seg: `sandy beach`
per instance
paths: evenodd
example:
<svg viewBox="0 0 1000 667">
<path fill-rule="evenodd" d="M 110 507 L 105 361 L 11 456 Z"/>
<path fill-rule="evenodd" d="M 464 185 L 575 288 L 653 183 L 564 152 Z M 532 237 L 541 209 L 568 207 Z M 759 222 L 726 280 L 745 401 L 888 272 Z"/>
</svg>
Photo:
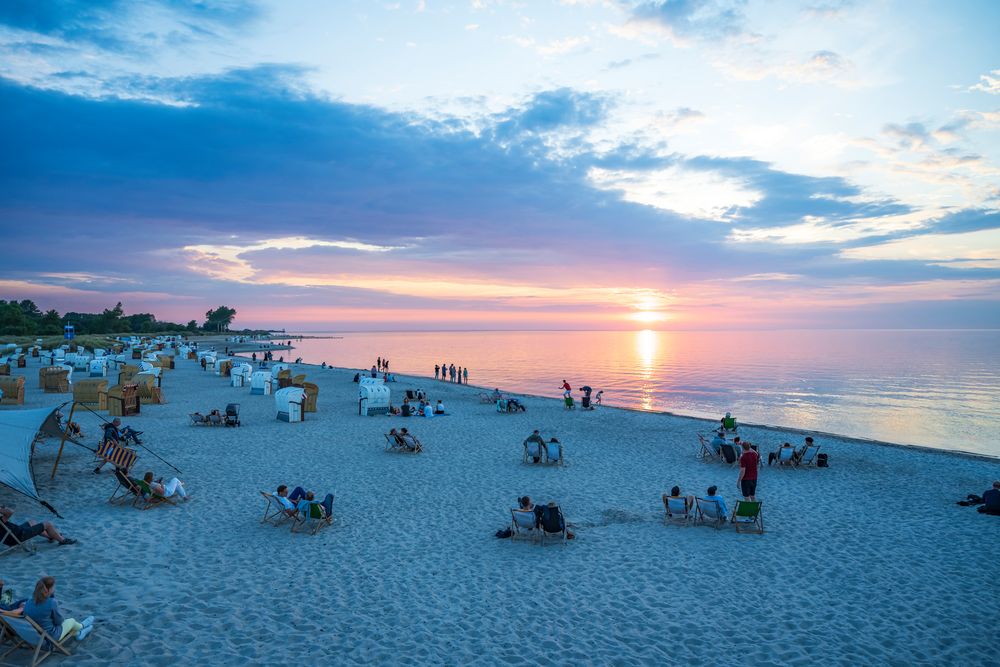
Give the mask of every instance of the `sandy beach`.
<svg viewBox="0 0 1000 667">
<path fill-rule="evenodd" d="M 145 511 L 106 502 L 116 484 L 109 470 L 95 476 L 91 452 L 68 445 L 55 480 L 49 479 L 58 443 L 50 440 L 38 445 L 33 462 L 38 490 L 65 518 L 57 519 L 32 501 L 0 487 L 0 502 L 16 505 L 15 519 L 52 520 L 79 545 L 39 545 L 37 555 L 4 555 L 0 576 L 24 598 L 42 574 L 57 576 L 62 610 L 72 616 L 96 615 L 96 629 L 84 642 L 72 644 L 74 665 L 305 664 L 995 665 L 1000 646 L 987 615 L 999 590 L 1000 523 L 954 501 L 985 489 L 1000 473 L 996 460 L 823 437 L 818 442 L 831 459 L 829 469 L 762 469 L 758 495 L 764 502 L 765 535 L 740 535 L 726 528 L 664 526 L 660 494 L 678 483 L 685 494 L 701 495 L 714 483 L 732 508 L 738 468 L 697 461 L 697 435 L 713 425 L 703 420 L 603 407 L 591 412 L 566 411 L 557 399 L 526 397 L 527 413 L 502 415 L 477 399 L 481 389 L 404 376 L 391 386 L 395 405 L 409 388 L 422 388 L 451 414 L 434 418 L 358 417 L 355 371 L 293 365 L 319 386 L 319 411 L 294 425 L 276 420 L 273 396 L 254 396 L 189 360 L 178 360 L 176 369 L 163 372 L 164 405 L 144 405 L 140 416 L 123 420 L 143 432 L 144 444 L 180 469 L 192 501 Z M 260 524 L 265 505 L 258 491 L 283 483 L 336 495 L 334 525 L 314 536 Z M 521 494 L 560 503 L 577 539 L 551 546 L 497 539 L 493 533 L 509 524 L 509 510 Z M 564 442 L 568 464 L 559 468 L 523 465 L 521 441 L 535 428 Z M 229 401 L 241 403 L 241 428 L 192 427 L 187 413 L 225 407 Z M 417 457 L 385 453 L 383 432 L 406 425 L 426 446 Z M 71 400 L 70 394 L 42 394 L 34 358 L 26 369 L 26 404 L 0 410 L 48 406 Z M 787 433 L 743 426 L 741 434 L 767 452 L 791 436 Z M 142 448 L 134 472 L 174 473 Z M 100 431 L 97 417 L 84 413 L 77 418 L 94 447 Z"/>
</svg>

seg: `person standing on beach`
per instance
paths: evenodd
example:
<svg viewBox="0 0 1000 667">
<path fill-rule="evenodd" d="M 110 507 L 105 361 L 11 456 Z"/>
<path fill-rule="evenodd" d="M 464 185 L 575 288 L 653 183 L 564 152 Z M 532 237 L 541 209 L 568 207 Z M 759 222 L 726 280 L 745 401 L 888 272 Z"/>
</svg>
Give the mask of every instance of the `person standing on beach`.
<svg viewBox="0 0 1000 667">
<path fill-rule="evenodd" d="M 457 369 L 457 376 L 456 374 L 457 379 L 457 383 L 460 384 L 462 383 L 462 368 L 460 365 Z"/>
<path fill-rule="evenodd" d="M 382 368 L 382 360 L 380 356 L 378 357 L 377 358 L 377 368 L 380 372 Z"/>
<path fill-rule="evenodd" d="M 435 364 L 434 369 L 434 378 L 436 381 L 439 377 L 439 369 L 440 369 L 439 365 Z"/>
<path fill-rule="evenodd" d="M 449 368 L 449 371 L 450 381 L 453 382 L 455 381 L 456 372 L 456 368 L 454 364 L 452 363 Z"/>
<path fill-rule="evenodd" d="M 463 383 L 467 385 L 468 381 L 468 370 L 466 366 L 463 370 Z"/>
<path fill-rule="evenodd" d="M 386 359 L 383 359 L 383 370 L 387 372 L 388 372 L 389 368 L 389 361 L 386 357 Z"/>
<path fill-rule="evenodd" d="M 756 489 L 757 485 L 759 461 L 759 454 L 751 448 L 750 442 L 742 442 L 743 453 L 739 460 L 740 470 L 738 478 L 738 486 L 743 496 L 744 500 L 751 501 L 756 501 Z"/>
<path fill-rule="evenodd" d="M 446 362 L 442 362 L 441 367 L 441 380 L 444 381 L 446 380 L 447 370 L 447 366 Z"/>
</svg>

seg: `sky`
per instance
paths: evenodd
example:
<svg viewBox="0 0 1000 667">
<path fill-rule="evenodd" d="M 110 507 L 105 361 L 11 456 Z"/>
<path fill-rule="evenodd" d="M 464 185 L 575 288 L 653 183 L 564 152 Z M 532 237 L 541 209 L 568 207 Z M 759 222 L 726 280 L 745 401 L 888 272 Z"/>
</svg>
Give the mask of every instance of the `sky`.
<svg viewBox="0 0 1000 667">
<path fill-rule="evenodd" d="M 273 327 L 293 330 L 584 329 L 1000 328 L 1000 3 L 992 1 L 708 0 L 401 0 L 397 2 L 273 0 L 5 0 L 0 12 L 0 299 L 33 299 L 41 308 L 94 313 L 122 301 L 127 313 L 153 312 L 162 320 L 187 322 L 222 304 L 238 309 L 234 327 Z"/>
</svg>

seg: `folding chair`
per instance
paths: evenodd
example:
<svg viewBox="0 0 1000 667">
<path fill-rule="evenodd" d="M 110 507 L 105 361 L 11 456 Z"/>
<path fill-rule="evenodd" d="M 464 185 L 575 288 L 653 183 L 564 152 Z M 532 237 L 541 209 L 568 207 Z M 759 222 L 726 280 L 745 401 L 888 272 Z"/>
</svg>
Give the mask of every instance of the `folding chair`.
<svg viewBox="0 0 1000 667">
<path fill-rule="evenodd" d="M 712 500 L 696 497 L 695 502 L 696 513 L 694 521 L 695 525 L 711 525 L 718 529 L 725 522 L 726 518 L 723 513 L 720 505 L 717 500 Z"/>
<path fill-rule="evenodd" d="M 544 457 L 543 446 L 541 442 L 525 440 L 523 444 L 524 450 L 522 459 L 524 463 L 535 463 L 535 459 L 538 459 L 538 463 L 542 463 Z"/>
<path fill-rule="evenodd" d="M 762 513 L 762 501 L 751 501 L 737 500 L 734 508 L 731 522 L 732 522 L 737 532 L 751 532 L 761 534 L 764 532 Z"/>
<path fill-rule="evenodd" d="M 123 447 L 113 440 L 106 440 L 100 444 L 95 454 L 97 460 L 102 463 L 110 463 L 117 469 L 121 469 L 127 472 L 132 468 L 138 456 L 136 451 Z"/>
<path fill-rule="evenodd" d="M 703 461 L 712 462 L 719 462 L 722 460 L 721 453 L 717 454 L 711 446 L 708 440 L 702 434 L 698 434 L 700 449 L 696 457 Z"/>
<path fill-rule="evenodd" d="M 264 513 L 261 523 L 266 523 L 277 526 L 294 515 L 294 511 L 290 512 L 272 492 L 265 491 L 261 490 L 260 493 L 264 498 L 266 502 Z"/>
<path fill-rule="evenodd" d="M 0 521 L 0 528 L 4 534 L 0 538 L 0 556 L 5 555 L 10 552 L 21 549 L 30 554 L 36 554 L 36 548 L 28 544 L 28 541 L 21 541 L 10 529 L 6 521 Z"/>
<path fill-rule="evenodd" d="M 293 522 L 290 532 L 297 532 L 297 528 L 301 526 L 305 526 L 311 535 L 317 534 L 322 527 L 332 525 L 332 514 L 327 515 L 325 509 L 321 503 L 317 501 L 308 501 L 306 512 L 300 512 L 301 515 L 297 521 Z"/>
<path fill-rule="evenodd" d="M 567 532 L 565 520 L 560 507 L 557 506 L 553 507 L 545 506 L 539 521 L 541 539 L 541 543 L 544 545 L 547 538 L 556 540 L 565 543 L 567 540 Z"/>
<path fill-rule="evenodd" d="M 780 447 L 777 453 L 777 456 L 774 462 L 780 467 L 788 467 L 797 465 L 795 450 L 793 447 Z"/>
<path fill-rule="evenodd" d="M 134 505 L 139 498 L 141 498 L 142 492 L 136 481 L 129 477 L 128 473 L 120 468 L 115 467 L 114 473 L 117 483 L 117 485 L 108 502 L 112 504 L 121 503 L 127 501 L 131 498 L 131 503 Z"/>
<path fill-rule="evenodd" d="M 545 444 L 544 451 L 545 455 L 544 462 L 547 465 L 564 465 L 565 459 L 565 453 L 562 444 L 557 442 L 550 442 Z"/>
<path fill-rule="evenodd" d="M 689 526 L 691 521 L 694 519 L 693 506 L 688 504 L 687 498 L 683 497 L 668 497 L 664 499 L 665 515 L 664 520 L 667 525 L 672 525 Z"/>
<path fill-rule="evenodd" d="M 5 658 L 11 653 L 20 648 L 25 648 L 33 651 L 30 666 L 34 667 L 42 662 L 48 657 L 57 651 L 65 655 L 71 655 L 64 644 L 68 643 L 73 634 L 69 634 L 61 642 L 57 640 L 29 617 L 23 616 L 19 617 L 0 615 L 0 621 L 13 645 L 9 650 L 0 657 Z"/>
<path fill-rule="evenodd" d="M 149 484 L 141 479 L 134 480 L 140 491 L 140 495 L 136 498 L 136 503 L 143 502 L 141 509 L 145 510 L 158 505 L 163 504 L 175 505 L 176 504 L 172 499 L 153 492 Z"/>
<path fill-rule="evenodd" d="M 536 525 L 536 517 L 534 511 L 530 510 L 515 509 L 511 509 L 511 540 L 518 538 L 527 538 L 533 541 L 540 537 L 541 531 Z"/>
<path fill-rule="evenodd" d="M 806 445 L 796 459 L 795 462 L 796 467 L 802 467 L 815 466 L 817 459 L 817 455 L 820 449 L 820 445 L 812 444 L 810 445 Z"/>
</svg>

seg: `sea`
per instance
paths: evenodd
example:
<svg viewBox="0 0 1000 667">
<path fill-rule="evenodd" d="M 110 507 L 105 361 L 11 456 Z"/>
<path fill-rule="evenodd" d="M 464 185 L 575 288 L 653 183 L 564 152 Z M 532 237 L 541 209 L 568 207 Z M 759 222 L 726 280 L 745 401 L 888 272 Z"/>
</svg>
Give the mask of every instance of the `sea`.
<svg viewBox="0 0 1000 667">
<path fill-rule="evenodd" d="M 302 332 L 290 357 L 346 368 L 370 368 L 378 356 L 389 360 L 392 372 L 427 377 L 425 388 L 432 388 L 435 363 L 468 367 L 468 383 L 485 388 L 561 398 L 563 379 L 575 389 L 585 385 L 603 391 L 603 404 L 647 411 L 660 411 L 718 420 L 727 411 L 743 422 L 822 432 L 891 443 L 1000 456 L 1000 330 L 878 330 L 710 332 L 641 330 L 627 331 Z"/>
</svg>

